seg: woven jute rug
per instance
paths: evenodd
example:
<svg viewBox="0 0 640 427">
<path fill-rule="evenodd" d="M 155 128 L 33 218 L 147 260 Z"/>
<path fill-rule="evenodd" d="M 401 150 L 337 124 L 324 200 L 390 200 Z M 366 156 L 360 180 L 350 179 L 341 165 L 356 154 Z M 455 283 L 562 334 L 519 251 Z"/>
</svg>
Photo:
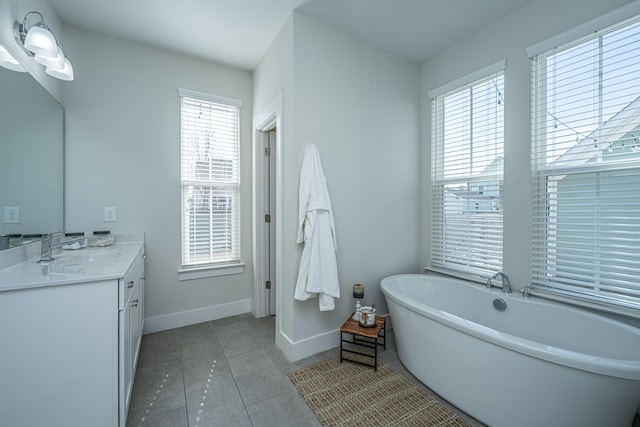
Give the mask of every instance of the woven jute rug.
<svg viewBox="0 0 640 427">
<path fill-rule="evenodd" d="M 469 424 L 452 412 L 443 404 L 380 360 L 377 372 L 370 368 L 345 361 L 341 364 L 339 359 L 331 359 L 288 373 L 290 379 L 323 426 L 469 426 Z"/>
</svg>

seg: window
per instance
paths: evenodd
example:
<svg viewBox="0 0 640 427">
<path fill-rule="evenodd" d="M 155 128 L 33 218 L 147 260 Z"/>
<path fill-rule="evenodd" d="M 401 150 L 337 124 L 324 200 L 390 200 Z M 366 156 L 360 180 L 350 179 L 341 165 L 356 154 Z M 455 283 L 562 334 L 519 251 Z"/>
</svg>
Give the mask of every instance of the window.
<svg viewBox="0 0 640 427">
<path fill-rule="evenodd" d="M 432 98 L 432 205 L 431 268 L 451 272 L 489 277 L 496 272 L 502 270 L 503 191 L 504 103 L 504 62 L 493 65 L 490 73 L 481 72 L 482 78 L 476 77 L 470 84 L 458 85 Z"/>
<path fill-rule="evenodd" d="M 640 309 L 640 163 L 640 18 L 634 18 L 594 32 L 587 36 L 545 51 L 533 56 L 532 190 L 533 196 L 532 250 L 532 283 L 535 289 L 592 303 Z"/>
<path fill-rule="evenodd" d="M 240 146 L 239 133 L 239 115 L 240 101 L 181 89 L 179 93 L 181 98 L 181 175 L 182 197 L 182 266 L 187 267 L 234 264 L 240 262 L 240 197 L 239 150 Z"/>
</svg>

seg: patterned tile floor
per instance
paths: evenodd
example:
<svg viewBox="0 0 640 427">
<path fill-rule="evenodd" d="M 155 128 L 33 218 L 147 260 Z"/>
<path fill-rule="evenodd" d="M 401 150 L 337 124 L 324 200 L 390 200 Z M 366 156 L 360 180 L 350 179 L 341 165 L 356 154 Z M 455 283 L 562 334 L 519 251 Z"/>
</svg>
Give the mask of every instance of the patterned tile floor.
<svg viewBox="0 0 640 427">
<path fill-rule="evenodd" d="M 289 363 L 275 345 L 274 332 L 275 318 L 255 319 L 250 313 L 147 335 L 143 336 L 142 347 L 126 427 L 151 427 L 270 426 L 320 426 L 315 416 L 298 393 L 286 375 L 290 371 L 325 359 L 339 356 L 339 347 L 294 363 Z M 392 333 L 388 333 L 387 351 L 381 352 L 381 358 L 396 370 L 419 384 L 404 368 L 398 359 Z M 474 426 L 482 425 L 444 402 Z"/>
</svg>

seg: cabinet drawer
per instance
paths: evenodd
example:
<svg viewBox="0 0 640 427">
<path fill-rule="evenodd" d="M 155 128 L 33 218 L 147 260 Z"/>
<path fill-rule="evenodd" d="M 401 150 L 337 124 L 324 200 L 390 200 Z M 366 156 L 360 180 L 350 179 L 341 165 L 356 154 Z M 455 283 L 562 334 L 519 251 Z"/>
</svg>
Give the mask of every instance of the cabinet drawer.
<svg viewBox="0 0 640 427">
<path fill-rule="evenodd" d="M 142 252 L 138 252 L 132 264 L 125 275 L 124 278 L 119 280 L 119 287 L 118 296 L 119 302 L 118 307 L 120 311 L 124 310 L 136 285 L 137 285 L 141 273 L 142 259 Z"/>
</svg>

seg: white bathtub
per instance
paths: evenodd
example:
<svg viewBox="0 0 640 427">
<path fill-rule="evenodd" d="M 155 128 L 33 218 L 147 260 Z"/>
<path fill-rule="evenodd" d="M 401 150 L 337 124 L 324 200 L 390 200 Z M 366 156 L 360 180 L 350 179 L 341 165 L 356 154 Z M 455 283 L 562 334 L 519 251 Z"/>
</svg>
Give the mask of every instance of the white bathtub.
<svg viewBox="0 0 640 427">
<path fill-rule="evenodd" d="M 454 279 L 423 275 L 398 275 L 382 279 L 381 287 L 388 304 L 399 357 L 407 369 L 422 382 L 451 403 L 484 423 L 494 426 L 599 426 L 630 426 L 640 405 L 640 329 L 582 310 L 534 297 L 526 300 L 516 292 L 506 295 L 498 289 L 488 291 L 484 286 Z M 492 307 L 495 298 L 505 299 L 508 308 L 501 312 Z"/>
</svg>

